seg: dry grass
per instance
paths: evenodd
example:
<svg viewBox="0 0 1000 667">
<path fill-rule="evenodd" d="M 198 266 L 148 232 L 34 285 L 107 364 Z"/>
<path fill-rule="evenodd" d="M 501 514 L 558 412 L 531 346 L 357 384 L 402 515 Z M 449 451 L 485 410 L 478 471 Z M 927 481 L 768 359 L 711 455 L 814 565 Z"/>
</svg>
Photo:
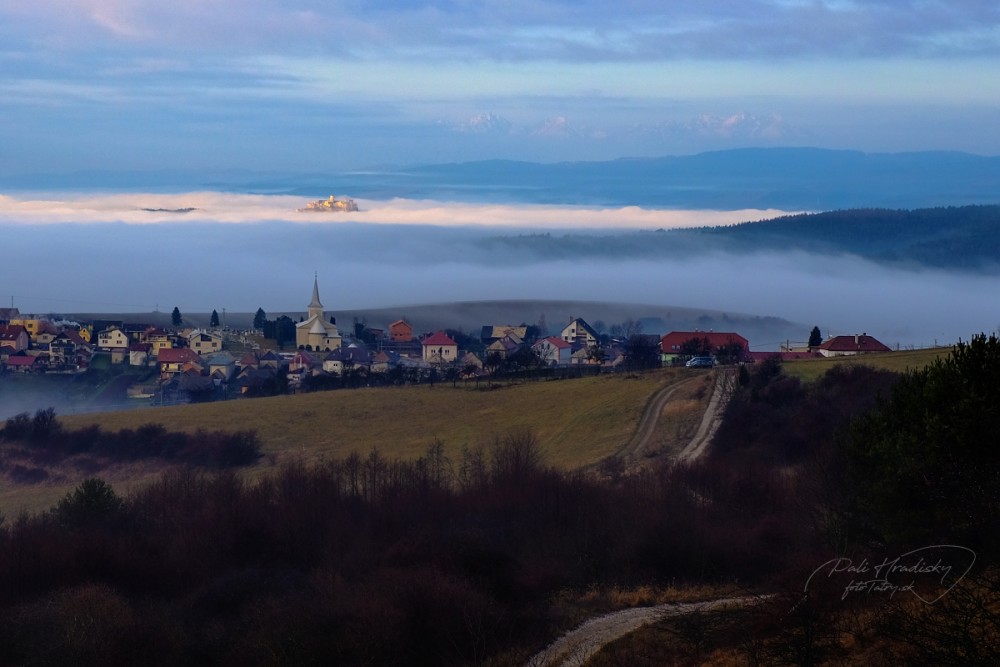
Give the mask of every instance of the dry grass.
<svg viewBox="0 0 1000 667">
<path fill-rule="evenodd" d="M 429 445 L 440 439 L 450 457 L 458 455 L 463 445 L 478 446 L 514 429 L 529 429 L 539 437 L 548 463 L 564 470 L 590 465 L 616 450 L 631 434 L 648 396 L 673 376 L 670 370 L 638 376 L 608 376 L 505 386 L 490 390 L 444 385 L 354 390 L 67 417 L 62 420 L 71 429 L 94 423 L 108 430 L 134 428 L 153 421 L 181 431 L 208 430 L 257 430 L 266 454 L 274 454 L 279 460 L 298 459 L 308 462 L 329 457 L 344 456 L 355 450 L 364 452 L 376 447 L 387 457 L 409 459 L 422 455 Z"/>
<path fill-rule="evenodd" d="M 910 370 L 919 370 L 931 363 L 935 358 L 946 356 L 950 353 L 951 347 L 935 348 L 853 356 L 794 360 L 783 363 L 784 373 L 797 377 L 806 382 L 816 380 L 834 366 L 844 364 L 861 364 L 901 373 Z"/>
</svg>

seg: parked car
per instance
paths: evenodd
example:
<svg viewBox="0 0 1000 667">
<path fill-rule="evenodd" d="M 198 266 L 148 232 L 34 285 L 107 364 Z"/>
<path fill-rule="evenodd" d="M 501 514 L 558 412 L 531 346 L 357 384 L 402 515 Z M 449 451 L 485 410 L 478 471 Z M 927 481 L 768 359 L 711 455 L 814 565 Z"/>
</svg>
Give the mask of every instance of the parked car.
<svg viewBox="0 0 1000 667">
<path fill-rule="evenodd" d="M 684 365 L 689 368 L 710 368 L 714 366 L 714 362 L 712 357 L 693 357 Z"/>
</svg>

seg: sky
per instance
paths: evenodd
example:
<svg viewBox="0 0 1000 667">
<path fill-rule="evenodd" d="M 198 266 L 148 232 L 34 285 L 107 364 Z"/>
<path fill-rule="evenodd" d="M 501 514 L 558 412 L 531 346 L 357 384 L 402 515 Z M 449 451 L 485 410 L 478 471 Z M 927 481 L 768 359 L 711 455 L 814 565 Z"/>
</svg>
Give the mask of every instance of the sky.
<svg viewBox="0 0 1000 667">
<path fill-rule="evenodd" d="M 60 173 L 93 170 L 232 169 L 308 172 L 502 157 L 547 162 L 693 153 L 734 147 L 802 145 L 870 151 L 956 150 L 1000 154 L 1000 4 L 975 0 L 708 0 L 693 2 L 573 0 L 395 0 L 234 0 L 226 3 L 195 0 L 0 0 L 0 173 Z"/>
<path fill-rule="evenodd" d="M 304 218 L 295 211 L 305 199 L 219 192 L 95 192 L 93 174 L 224 174 L 218 182 L 255 182 L 255 174 L 304 175 L 392 171 L 392 167 L 498 158 L 550 162 L 680 155 L 742 147 L 806 146 L 879 152 L 948 150 L 1000 156 L 1000 4 L 976 0 L 622 0 L 613 4 L 602 0 L 231 0 L 0 0 L 0 179 L 21 184 L 18 191 L 0 191 L 0 297 L 27 312 L 227 308 L 231 310 L 293 310 L 317 270 L 323 278 L 329 310 L 462 300 L 537 298 L 628 301 L 727 310 L 819 324 L 830 334 L 866 331 L 900 344 L 929 344 L 991 330 L 1000 278 L 885 269 L 853 258 L 779 254 L 741 258 L 709 254 L 674 262 L 595 261 L 586 263 L 491 255 L 483 250 L 490 235 L 611 228 L 622 230 L 728 223 L 781 215 L 783 211 L 689 211 L 413 200 L 359 201 L 363 209 L 347 218 Z M 70 184 L 60 192 L 32 191 L 32 182 Z M 192 214 L 141 210 L 192 207 Z"/>
</svg>

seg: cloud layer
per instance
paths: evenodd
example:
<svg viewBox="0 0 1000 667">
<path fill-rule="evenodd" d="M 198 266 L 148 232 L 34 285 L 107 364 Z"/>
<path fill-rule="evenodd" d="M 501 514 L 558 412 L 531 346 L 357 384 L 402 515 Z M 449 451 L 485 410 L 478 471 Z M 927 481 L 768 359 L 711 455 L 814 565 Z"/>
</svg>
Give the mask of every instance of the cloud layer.
<svg viewBox="0 0 1000 667">
<path fill-rule="evenodd" d="M 478 204 L 399 199 L 384 201 L 357 200 L 361 211 L 348 213 L 299 211 L 309 202 L 302 197 L 234 194 L 217 192 L 190 192 L 175 194 L 144 193 L 29 198 L 0 195 L 0 224 L 10 225 L 127 223 L 136 225 L 157 224 L 252 223 L 279 221 L 307 225 L 367 224 L 460 227 L 488 227 L 508 229 L 664 229 L 698 226 L 713 226 L 765 219 L 785 215 L 785 211 L 748 209 L 729 211 L 643 209 L 635 206 L 602 209 L 558 206 Z"/>
</svg>

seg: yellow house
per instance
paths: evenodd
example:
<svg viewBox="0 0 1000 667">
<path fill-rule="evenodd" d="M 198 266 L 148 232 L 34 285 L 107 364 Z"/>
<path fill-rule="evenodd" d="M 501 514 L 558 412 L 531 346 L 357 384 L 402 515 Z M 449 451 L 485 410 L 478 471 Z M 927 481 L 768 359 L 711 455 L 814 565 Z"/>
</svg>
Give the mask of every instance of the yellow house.
<svg viewBox="0 0 1000 667">
<path fill-rule="evenodd" d="M 30 318 L 20 317 L 9 320 L 9 325 L 19 325 L 25 328 L 28 333 L 33 342 L 36 338 L 41 328 L 41 320 L 37 318 Z"/>
</svg>

